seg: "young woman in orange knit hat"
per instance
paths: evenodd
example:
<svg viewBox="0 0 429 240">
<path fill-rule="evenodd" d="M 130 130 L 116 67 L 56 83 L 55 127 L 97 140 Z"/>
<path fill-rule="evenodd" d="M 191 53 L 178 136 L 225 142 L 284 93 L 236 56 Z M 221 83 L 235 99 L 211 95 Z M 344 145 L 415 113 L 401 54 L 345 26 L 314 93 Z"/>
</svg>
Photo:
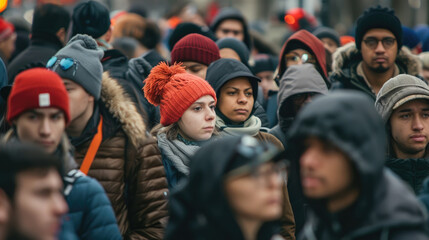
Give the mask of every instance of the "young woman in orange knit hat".
<svg viewBox="0 0 429 240">
<path fill-rule="evenodd" d="M 184 66 L 177 64 L 169 66 L 163 62 L 152 69 L 151 73 L 145 81 L 144 93 L 150 103 L 156 106 L 160 105 L 160 113 L 161 117 L 160 124 L 153 129 L 152 134 L 156 135 L 161 152 L 168 182 L 170 190 L 176 185 L 179 180 L 189 175 L 189 159 L 200 147 L 200 145 L 211 138 L 215 129 L 215 123 L 216 117 L 215 108 L 217 99 L 213 88 L 203 79 L 185 72 Z"/>
</svg>

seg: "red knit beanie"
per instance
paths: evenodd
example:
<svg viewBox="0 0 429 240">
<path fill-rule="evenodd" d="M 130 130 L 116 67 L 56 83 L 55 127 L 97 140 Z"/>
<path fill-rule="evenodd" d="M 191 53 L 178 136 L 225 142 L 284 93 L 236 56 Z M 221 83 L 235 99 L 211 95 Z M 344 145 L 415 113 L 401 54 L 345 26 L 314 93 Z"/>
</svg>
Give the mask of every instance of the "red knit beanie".
<svg viewBox="0 0 429 240">
<path fill-rule="evenodd" d="M 188 61 L 198 62 L 207 66 L 211 63 L 219 59 L 220 59 L 219 49 L 215 42 L 209 38 L 199 34 L 193 33 L 184 37 L 175 44 L 171 53 L 171 61 L 172 63 Z"/>
<path fill-rule="evenodd" d="M 160 64 L 153 68 L 145 82 L 143 90 L 146 97 L 150 103 L 156 106 L 160 105 L 161 124 L 167 126 L 178 121 L 186 110 L 197 100 L 202 97 L 208 95 L 212 96 L 216 102 L 216 94 L 215 92 L 208 82 L 196 76 L 187 73 L 181 65 L 175 64 L 169 67 L 166 63 L 162 62 Z"/>
<path fill-rule="evenodd" d="M 70 121 L 69 102 L 68 94 L 63 83 L 61 78 L 54 72 L 44 68 L 35 68 L 26 70 L 17 75 L 11 90 L 8 101 L 7 121 L 11 124 L 12 121 L 22 113 L 31 109 L 40 108 L 47 108 L 52 107 L 60 109 L 64 112 L 66 120 L 66 124 Z"/>
<path fill-rule="evenodd" d="M 0 41 L 6 40 L 8 38 L 13 34 L 14 30 L 14 26 L 12 24 L 5 20 L 1 17 L 0 18 Z"/>
</svg>

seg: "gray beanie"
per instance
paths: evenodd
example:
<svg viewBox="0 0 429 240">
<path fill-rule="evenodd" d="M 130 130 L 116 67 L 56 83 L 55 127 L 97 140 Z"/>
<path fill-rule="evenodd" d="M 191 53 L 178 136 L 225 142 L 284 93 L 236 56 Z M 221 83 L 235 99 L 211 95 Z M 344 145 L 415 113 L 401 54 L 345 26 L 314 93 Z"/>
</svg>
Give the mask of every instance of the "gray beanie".
<svg viewBox="0 0 429 240">
<path fill-rule="evenodd" d="M 419 99 L 429 99 L 429 88 L 427 84 L 422 80 L 414 76 L 406 74 L 402 74 L 390 79 L 383 85 L 378 94 L 375 104 L 376 109 L 379 113 L 385 123 L 387 123 L 393 111 L 402 105 L 412 100 Z"/>
<path fill-rule="evenodd" d="M 57 59 L 55 63 L 51 68 L 54 71 L 62 78 L 70 79 L 81 86 L 97 100 L 100 98 L 101 90 L 101 85 L 103 69 L 102 65 L 100 61 L 104 54 L 102 50 L 98 48 L 95 40 L 91 36 L 78 34 L 71 39 L 64 48 L 60 49 L 56 54 Z M 60 65 L 61 60 L 65 58 L 71 58 L 73 61 L 73 66 L 65 70 Z"/>
</svg>

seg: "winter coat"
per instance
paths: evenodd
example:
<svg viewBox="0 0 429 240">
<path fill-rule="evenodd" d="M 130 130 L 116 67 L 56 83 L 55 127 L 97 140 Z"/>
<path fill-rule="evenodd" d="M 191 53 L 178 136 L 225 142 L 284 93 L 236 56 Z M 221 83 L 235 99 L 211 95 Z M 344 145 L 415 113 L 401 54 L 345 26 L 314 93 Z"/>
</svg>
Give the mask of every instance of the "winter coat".
<svg viewBox="0 0 429 240">
<path fill-rule="evenodd" d="M 235 154 L 238 138 L 231 138 L 221 138 L 222 152 L 214 148 L 204 149 L 207 151 L 198 151 L 191 160 L 190 173 L 189 178 L 177 186 L 171 195 L 169 210 L 170 216 L 165 238 L 167 240 L 173 239 L 176 240 L 184 239 L 189 240 L 213 240 L 217 239 L 230 240 L 243 240 L 245 239 L 227 199 L 224 188 L 224 175 L 234 159 L 231 155 Z M 258 233 L 258 240 L 267 240 L 272 239 L 272 236 L 279 231 L 277 222 L 264 223 Z"/>
<path fill-rule="evenodd" d="M 376 97 L 375 95 L 362 77 L 357 74 L 357 67 L 362 60 L 362 56 L 360 52 L 356 47 L 354 43 L 350 43 L 338 49 L 333 55 L 332 72 L 330 79 L 333 85 L 332 86 L 333 89 L 350 89 L 362 91 L 370 96 L 375 102 Z M 405 46 L 399 52 L 396 58 L 395 64 L 399 69 L 399 74 L 407 74 L 415 76 L 419 76 L 419 70 L 421 67 L 421 63 L 418 57 L 413 55 Z"/>
<path fill-rule="evenodd" d="M 427 211 L 429 212 L 429 177 L 428 177 L 423 181 L 421 191 L 418 196 L 419 200 L 423 203 Z M 428 225 L 429 223 L 429 217 L 428 219 Z"/>
<path fill-rule="evenodd" d="M 128 68 L 128 58 L 118 50 L 116 49 L 112 49 L 104 51 L 104 55 L 101 61 L 103 68 L 103 72 L 109 71 L 109 72 L 111 76 L 112 77 L 116 79 L 125 79 L 125 73 L 127 72 Z"/>
<path fill-rule="evenodd" d="M 153 67 L 157 66 L 161 61 L 167 62 L 156 50 L 152 49 L 142 55 L 141 58 L 145 59 L 149 64 Z"/>
<path fill-rule="evenodd" d="M 362 93 L 354 91 L 341 91 L 319 98 L 307 106 L 299 114 L 291 128 L 288 136 L 287 145 L 288 157 L 291 161 L 291 172 L 298 173 L 293 176 L 299 178 L 300 169 L 299 165 L 300 151 L 303 147 L 303 141 L 308 137 L 313 136 L 328 141 L 337 147 L 348 156 L 356 172 L 359 189 L 359 195 L 353 204 L 335 213 L 330 213 L 326 208 L 326 202 L 322 199 L 305 199 L 310 209 L 303 229 L 298 239 L 316 239 L 320 240 L 335 239 L 429 239 L 426 232 L 426 224 L 427 218 L 426 211 L 407 186 L 388 170 L 384 167 L 386 140 L 383 121 L 373 107 L 371 99 Z"/>
<path fill-rule="evenodd" d="M 75 147 L 77 164 L 81 164 L 97 128 L 101 114 L 103 118 L 103 138 L 88 174 L 98 180 L 104 188 L 113 206 L 121 233 L 125 239 L 162 239 L 164 225 L 167 215 L 167 203 L 166 196 L 168 192 L 164 169 L 156 140 L 147 133 L 145 124 L 134 103 L 119 82 L 109 76 L 109 72 L 104 72 L 102 82 L 101 100 L 92 117 L 89 121 L 82 135 L 76 139 L 72 139 L 72 143 Z"/>
<path fill-rule="evenodd" d="M 27 67 L 33 65 L 46 66 L 49 59 L 57 53 L 57 51 L 61 49 L 64 45 L 54 36 L 45 36 L 47 37 L 32 39 L 29 47 L 24 50 L 12 60 L 8 66 L 8 79 L 9 84 L 12 84 L 16 75 Z"/>
<path fill-rule="evenodd" d="M 71 191 L 65 193 L 66 197 L 65 198 L 69 207 L 69 211 L 66 217 L 67 221 L 69 221 L 73 227 L 73 231 L 81 240 L 88 239 L 122 239 L 111 204 L 102 186 L 94 179 L 85 175 L 79 171 L 75 170 L 78 174 L 73 173 L 73 175 L 69 174 L 65 177 L 75 176 L 75 179 L 72 185 L 65 184 L 65 190 L 68 191 L 71 186 Z M 66 239 L 67 231 L 62 231 L 58 239 Z M 63 229 L 67 229 L 64 226 Z"/>
<path fill-rule="evenodd" d="M 403 159 L 391 158 L 386 161 L 386 166 L 392 170 L 396 174 L 412 188 L 415 194 L 419 194 L 421 190 L 424 179 L 429 176 L 429 158 L 411 159 Z"/>
<path fill-rule="evenodd" d="M 281 79 L 277 96 L 277 105 L 278 103 L 277 115 L 279 122 L 277 126 L 268 132 L 276 136 L 285 146 L 285 135 L 288 131 L 295 117 L 293 102 L 291 101 L 291 97 L 297 94 L 308 93 L 314 93 L 326 95 L 328 93 L 328 89 L 321 75 L 317 71 L 312 64 L 303 64 L 289 67 Z"/>
<path fill-rule="evenodd" d="M 76 169 L 77 165 L 72 155 L 72 148 L 65 134 L 57 150 L 54 154 L 58 156 L 63 162 L 64 172 L 68 173 L 64 178 L 64 195 L 69 209 L 68 213 L 64 217 L 59 236 L 59 239 L 122 239 L 111 204 L 102 186 L 94 179 L 85 175 Z M 15 141 L 19 141 L 14 130 L 10 129 L 3 137 L 2 141 L 6 142 Z"/>
<path fill-rule="evenodd" d="M 325 81 L 327 86 L 330 87 L 330 84 L 328 80 L 328 75 L 326 63 L 325 49 L 323 43 L 316 37 L 312 34 L 306 30 L 300 30 L 295 33 L 287 40 L 283 46 L 279 56 L 279 62 L 278 73 L 276 77 L 276 81 L 279 82 L 283 75 L 286 71 L 286 53 L 290 51 L 291 47 L 292 47 L 297 43 L 304 46 L 306 50 L 313 54 L 316 58 L 316 65 L 315 63 L 316 68 Z"/>
</svg>

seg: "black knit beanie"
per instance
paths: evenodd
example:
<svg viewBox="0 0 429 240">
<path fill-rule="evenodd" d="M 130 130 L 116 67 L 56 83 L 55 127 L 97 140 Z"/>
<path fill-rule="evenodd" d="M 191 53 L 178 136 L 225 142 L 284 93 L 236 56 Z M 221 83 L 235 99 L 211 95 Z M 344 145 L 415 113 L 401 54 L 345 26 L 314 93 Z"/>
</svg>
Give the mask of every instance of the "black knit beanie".
<svg viewBox="0 0 429 240">
<path fill-rule="evenodd" d="M 100 37 L 106 33 L 110 26 L 110 14 L 108 8 L 102 4 L 96 1 L 91 0 L 89 1 L 80 3 L 74 8 L 72 18 L 72 36 L 75 36 L 77 34 L 86 34 L 96 39 Z"/>
<path fill-rule="evenodd" d="M 368 30 L 376 28 L 380 28 L 387 29 L 392 32 L 395 37 L 398 44 L 398 52 L 402 45 L 402 29 L 400 20 L 396 17 L 393 9 L 389 8 L 384 8 L 380 6 L 372 7 L 368 9 L 357 19 L 355 35 L 356 46 L 360 51 L 363 37 Z"/>
</svg>

